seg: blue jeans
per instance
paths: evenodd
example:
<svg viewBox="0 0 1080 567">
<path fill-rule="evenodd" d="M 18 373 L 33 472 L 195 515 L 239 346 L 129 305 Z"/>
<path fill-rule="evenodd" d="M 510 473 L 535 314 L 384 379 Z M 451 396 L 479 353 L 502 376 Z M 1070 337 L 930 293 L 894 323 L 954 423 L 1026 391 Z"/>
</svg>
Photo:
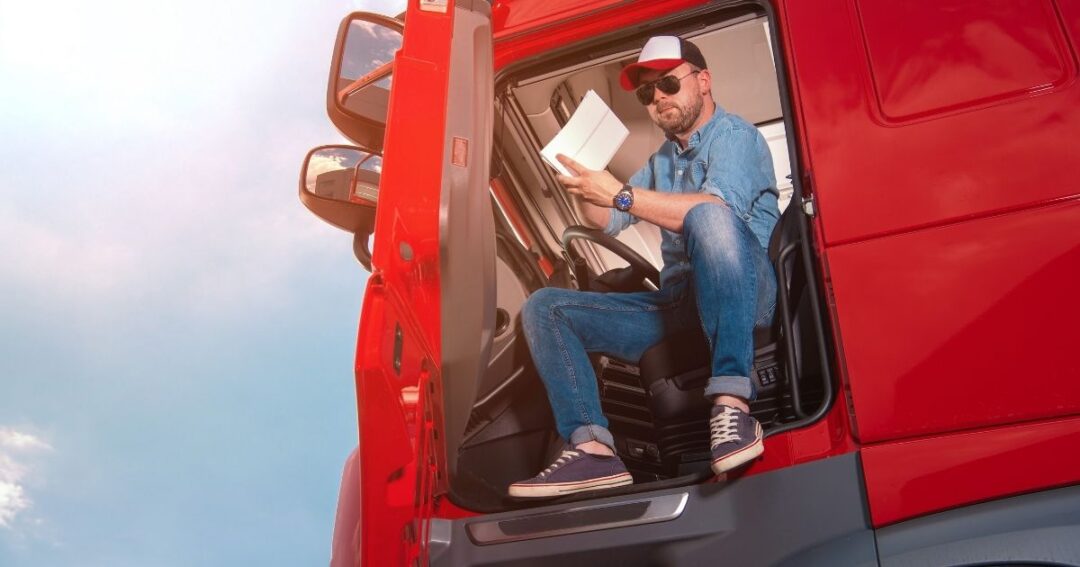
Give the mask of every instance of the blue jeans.
<svg viewBox="0 0 1080 567">
<path fill-rule="evenodd" d="M 597 352 L 635 363 L 648 348 L 670 335 L 697 327 L 703 331 L 711 350 L 711 376 L 705 391 L 706 396 L 731 395 L 751 400 L 756 394 L 749 376 L 753 360 L 753 327 L 770 324 L 775 308 L 777 283 L 768 255 L 745 222 L 722 203 L 693 206 L 684 220 L 683 230 L 691 269 L 688 275 L 667 283 L 658 291 L 627 293 L 597 293 L 546 287 L 533 294 L 525 304 L 522 315 L 525 335 L 535 364 L 544 383 L 560 435 L 574 446 L 593 439 L 614 448 L 614 442 L 601 409 L 597 380 L 587 353 Z"/>
</svg>

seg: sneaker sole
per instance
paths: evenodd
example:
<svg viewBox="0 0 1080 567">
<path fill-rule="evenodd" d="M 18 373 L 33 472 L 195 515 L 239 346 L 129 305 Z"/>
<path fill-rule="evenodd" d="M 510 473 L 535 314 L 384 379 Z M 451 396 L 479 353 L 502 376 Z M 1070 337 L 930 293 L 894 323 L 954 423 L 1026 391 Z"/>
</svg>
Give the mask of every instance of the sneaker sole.
<svg viewBox="0 0 1080 567">
<path fill-rule="evenodd" d="M 715 474 L 719 475 L 734 469 L 755 459 L 764 453 L 764 448 L 762 431 L 759 424 L 756 429 L 757 437 L 753 443 L 735 452 L 712 461 L 711 468 Z"/>
<path fill-rule="evenodd" d="M 633 477 L 628 473 L 622 473 L 617 475 L 575 482 L 539 484 L 535 485 L 510 485 L 509 490 L 509 496 L 517 498 L 533 498 L 554 497 L 592 490 L 597 490 L 633 484 Z"/>
</svg>

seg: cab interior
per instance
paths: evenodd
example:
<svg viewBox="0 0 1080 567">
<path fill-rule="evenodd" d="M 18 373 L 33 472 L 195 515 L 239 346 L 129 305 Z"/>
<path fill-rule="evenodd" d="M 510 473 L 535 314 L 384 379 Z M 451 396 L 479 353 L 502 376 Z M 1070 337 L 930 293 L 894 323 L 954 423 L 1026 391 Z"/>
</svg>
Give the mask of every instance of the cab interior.
<svg viewBox="0 0 1080 567">
<path fill-rule="evenodd" d="M 579 45 L 508 68 L 496 76 L 495 124 L 491 192 L 496 224 L 496 273 L 497 305 L 490 362 L 477 384 L 477 395 L 460 446 L 451 499 L 476 511 L 493 512 L 551 503 L 510 500 L 506 495 L 507 485 L 540 472 L 564 446 L 555 429 L 546 395 L 522 335 L 519 312 L 530 294 L 545 286 L 602 291 L 629 291 L 656 288 L 609 246 L 584 227 L 585 220 L 538 152 L 567 121 L 586 92 L 594 90 L 626 125 L 630 134 L 607 168 L 617 179 L 628 180 L 665 139 L 632 92 L 623 91 L 618 82 L 622 67 L 635 60 L 646 37 L 659 34 L 679 35 L 696 42 L 708 62 L 718 106 L 756 125 L 771 147 L 782 213 L 768 250 L 781 282 L 774 325 L 756 332 L 754 376 L 758 392 L 751 411 L 770 435 L 813 422 L 825 413 L 834 398 L 825 327 L 805 206 L 790 173 L 797 171 L 787 134 L 790 122 L 768 16 L 760 6 L 718 10 Z M 710 480 L 706 402 L 702 392 L 709 373 L 707 352 L 702 335 L 669 338 L 646 352 L 640 361 L 617 360 L 600 353 L 592 353 L 604 409 L 620 455 L 636 480 L 632 486 L 561 498 L 559 502 L 637 492 Z M 659 270 L 660 231 L 656 226 L 640 221 L 621 233 L 617 239 Z"/>
</svg>

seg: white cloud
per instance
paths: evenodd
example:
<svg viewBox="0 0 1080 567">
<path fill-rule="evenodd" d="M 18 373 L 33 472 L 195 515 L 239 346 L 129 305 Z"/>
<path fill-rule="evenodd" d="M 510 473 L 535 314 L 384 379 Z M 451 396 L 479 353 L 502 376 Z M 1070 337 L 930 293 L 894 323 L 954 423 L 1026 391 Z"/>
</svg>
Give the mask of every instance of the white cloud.
<svg viewBox="0 0 1080 567">
<path fill-rule="evenodd" d="M 0 528 L 10 528 L 17 514 L 28 508 L 30 504 L 29 500 L 25 497 L 23 489 L 20 485 L 9 482 L 0 481 Z"/>
<path fill-rule="evenodd" d="M 8 428 L 0 428 L 0 528 L 14 529 L 17 518 L 33 505 L 26 489 L 26 482 L 33 472 L 30 466 L 24 463 L 26 457 L 34 453 L 52 450 L 52 448 L 47 442 L 33 435 Z"/>
<path fill-rule="evenodd" d="M 50 450 L 52 447 L 34 435 L 19 432 L 9 428 L 0 428 L 0 447 L 18 450 Z"/>
</svg>

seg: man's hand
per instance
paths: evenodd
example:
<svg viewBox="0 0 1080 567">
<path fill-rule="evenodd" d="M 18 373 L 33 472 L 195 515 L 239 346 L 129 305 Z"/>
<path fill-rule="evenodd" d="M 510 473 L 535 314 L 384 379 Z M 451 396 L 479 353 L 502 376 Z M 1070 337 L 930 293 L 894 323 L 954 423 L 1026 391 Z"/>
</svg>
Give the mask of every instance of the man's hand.
<svg viewBox="0 0 1080 567">
<path fill-rule="evenodd" d="M 569 157 L 559 153 L 556 158 L 568 169 L 576 175 L 572 177 L 558 175 L 557 180 L 563 184 L 571 194 L 579 196 L 588 203 L 598 206 L 610 208 L 613 206 L 613 197 L 621 190 L 623 183 L 619 181 L 606 170 L 602 171 L 589 170 Z"/>
</svg>

